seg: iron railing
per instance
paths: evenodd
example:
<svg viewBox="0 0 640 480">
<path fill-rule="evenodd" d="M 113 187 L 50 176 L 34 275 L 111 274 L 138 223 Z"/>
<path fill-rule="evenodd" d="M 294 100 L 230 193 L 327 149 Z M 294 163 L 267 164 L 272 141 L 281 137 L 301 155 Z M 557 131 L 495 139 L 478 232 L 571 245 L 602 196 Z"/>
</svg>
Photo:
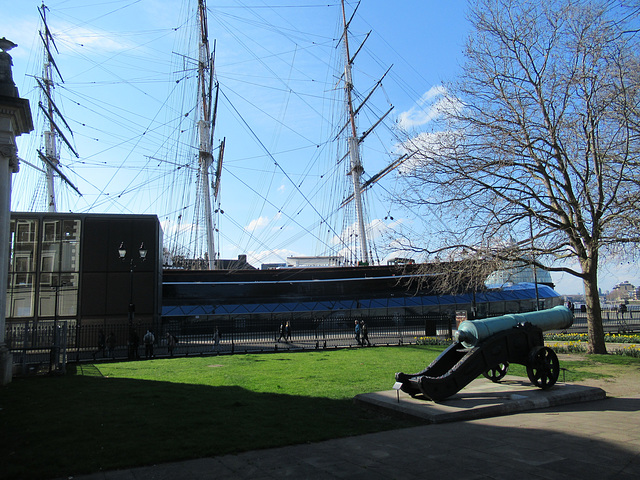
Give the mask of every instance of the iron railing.
<svg viewBox="0 0 640 480">
<path fill-rule="evenodd" d="M 364 321 L 367 326 L 369 341 L 376 345 L 394 345 L 406 343 L 416 343 L 417 338 L 425 336 L 450 336 L 454 320 L 444 315 L 424 316 L 391 316 L 322 318 L 313 316 L 303 317 L 298 316 L 288 321 L 291 328 L 290 338 L 280 338 L 282 321 L 270 318 L 255 318 L 247 316 L 227 316 L 214 320 L 163 324 L 154 334 L 154 356 L 192 355 L 261 352 L 283 350 L 318 349 L 348 347 L 357 345 L 355 337 L 355 320 Z M 22 373 L 61 370 L 65 361 L 93 361 L 135 359 L 145 358 L 144 336 L 147 330 L 127 322 L 104 325 L 78 325 L 74 322 L 60 320 L 55 323 L 12 322 L 7 325 L 6 342 L 13 355 L 14 373 Z M 173 351 L 169 351 L 168 334 L 178 340 Z M 216 329 L 219 333 L 216 343 Z"/>
<path fill-rule="evenodd" d="M 227 354 L 312 349 L 330 349 L 356 346 L 354 323 L 363 319 L 367 325 L 369 340 L 373 345 L 392 345 L 416 343 L 423 336 L 450 338 L 455 327 L 455 317 L 448 315 L 435 314 L 408 316 L 339 317 L 291 316 L 291 338 L 280 338 L 282 320 L 278 319 L 247 316 L 223 316 L 215 320 L 172 322 L 165 323 L 154 332 L 154 357 Z M 63 372 L 67 362 L 81 362 L 137 359 L 146 357 L 143 339 L 146 329 L 126 322 L 106 325 L 79 325 L 74 322 L 60 320 L 56 322 L 11 322 L 7 324 L 6 342 L 13 355 L 14 374 L 19 375 L 37 372 Z M 631 310 L 623 314 L 613 311 L 603 311 L 603 325 L 606 333 L 631 333 L 640 331 L 640 311 Z M 574 311 L 574 325 L 565 331 L 573 333 L 587 332 L 586 312 Z M 169 348 L 168 335 L 173 335 L 178 342 L 171 353 Z M 216 329 L 220 335 L 216 343 Z"/>
</svg>

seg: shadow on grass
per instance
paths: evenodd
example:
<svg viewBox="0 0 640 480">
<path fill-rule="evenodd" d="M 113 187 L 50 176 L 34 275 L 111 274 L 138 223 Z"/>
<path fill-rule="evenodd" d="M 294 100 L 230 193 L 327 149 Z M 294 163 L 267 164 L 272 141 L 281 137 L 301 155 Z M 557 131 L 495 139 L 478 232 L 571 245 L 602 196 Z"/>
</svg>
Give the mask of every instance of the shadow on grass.
<svg viewBox="0 0 640 480">
<path fill-rule="evenodd" d="M 199 385 L 102 377 L 98 369 L 83 366 L 84 371 L 65 376 L 16 379 L 1 391 L 0 404 L 0 459 L 2 479 L 31 479 L 50 478 L 172 461 L 213 456 L 244 451 L 324 440 L 414 425 L 401 420 L 385 417 L 356 407 L 352 401 L 254 392 L 235 386 L 216 387 Z"/>
</svg>

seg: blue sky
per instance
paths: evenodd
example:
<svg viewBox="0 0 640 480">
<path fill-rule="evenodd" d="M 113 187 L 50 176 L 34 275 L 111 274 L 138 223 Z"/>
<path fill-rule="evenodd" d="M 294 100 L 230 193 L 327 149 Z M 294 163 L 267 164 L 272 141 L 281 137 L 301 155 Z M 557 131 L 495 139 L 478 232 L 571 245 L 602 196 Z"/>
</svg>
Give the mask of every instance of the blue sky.
<svg viewBox="0 0 640 480">
<path fill-rule="evenodd" d="M 219 221 L 219 250 L 224 259 L 246 253 L 254 265 L 283 260 L 289 255 L 323 254 L 332 245 L 334 233 L 349 224 L 336 224 L 331 231 L 324 229 L 341 196 L 337 186 L 344 178 L 333 173 L 339 156 L 331 142 L 343 96 L 338 86 L 341 49 L 335 47 L 341 24 L 340 2 L 240 0 L 209 1 L 209 39 L 216 42 L 216 69 L 221 92 L 214 142 L 226 138 Z M 58 211 L 137 213 L 157 214 L 163 224 L 166 244 L 189 239 L 188 227 L 196 221 L 187 214 L 193 204 L 195 181 L 193 140 L 195 29 L 193 15 L 195 0 L 48 0 L 48 23 L 59 49 L 54 58 L 64 80 L 53 94 L 74 134 L 70 138 L 80 158 L 63 148 L 61 155 L 62 169 L 84 195 L 60 188 Z M 366 178 L 383 169 L 398 152 L 397 122 L 418 131 L 429 124 L 429 99 L 438 92 L 442 82 L 456 77 L 468 28 L 465 17 L 466 1 L 409 0 L 393 3 L 381 0 L 363 0 L 351 25 L 353 54 L 368 32 L 373 31 L 355 60 L 354 85 L 363 98 L 390 66 L 391 70 L 358 119 L 362 133 L 393 103 L 394 110 L 361 147 Z M 4 4 L 0 34 L 20 45 L 12 51 L 14 79 L 23 97 L 29 98 L 37 127 L 43 123 L 34 77 L 42 74 L 43 51 L 38 31 L 41 23 L 37 8 L 42 1 L 26 0 Z M 380 261 L 396 252 L 383 242 L 384 234 L 400 222 L 418 232 L 428 233 L 429 221 L 398 210 L 391 197 L 401 191 L 401 182 L 391 174 L 368 193 L 368 218 L 374 239 L 381 242 Z M 20 173 L 14 176 L 13 210 L 41 209 L 42 174 L 23 162 Z M 600 284 L 605 291 L 624 279 L 640 284 L 635 265 L 617 265 L 606 268 Z M 41 129 L 19 140 L 19 157 L 37 166 Z M 582 292 L 580 282 L 567 275 L 553 275 L 560 293 Z M 347 2 L 348 17 L 357 3 Z"/>
</svg>

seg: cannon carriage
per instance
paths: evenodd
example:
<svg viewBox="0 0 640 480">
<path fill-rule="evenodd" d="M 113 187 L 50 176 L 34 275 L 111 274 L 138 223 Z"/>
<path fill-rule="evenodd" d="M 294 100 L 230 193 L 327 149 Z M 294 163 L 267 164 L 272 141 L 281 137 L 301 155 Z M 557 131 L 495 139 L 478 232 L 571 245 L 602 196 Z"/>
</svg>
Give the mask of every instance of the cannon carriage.
<svg viewBox="0 0 640 480">
<path fill-rule="evenodd" d="M 560 369 L 557 355 L 551 348 L 544 346 L 543 331 L 568 329 L 573 321 L 573 315 L 569 309 L 562 305 L 551 309 L 521 314 L 516 314 L 475 321 L 465 321 L 460 324 L 454 343 L 444 351 L 424 370 L 414 374 L 396 373 L 396 382 L 400 383 L 400 389 L 412 396 L 423 395 L 427 398 L 436 401 L 443 400 L 455 394 L 480 375 L 498 383 L 507 373 L 509 364 L 520 364 L 526 367 L 529 380 L 536 386 L 542 389 L 548 389 L 556 383 Z"/>
</svg>

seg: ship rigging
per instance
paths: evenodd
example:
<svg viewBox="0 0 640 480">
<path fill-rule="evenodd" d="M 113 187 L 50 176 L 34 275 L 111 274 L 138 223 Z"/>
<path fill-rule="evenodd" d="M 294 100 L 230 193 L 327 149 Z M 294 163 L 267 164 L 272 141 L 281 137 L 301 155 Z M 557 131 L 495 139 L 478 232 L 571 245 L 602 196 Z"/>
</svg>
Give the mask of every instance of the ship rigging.
<svg viewBox="0 0 640 480">
<path fill-rule="evenodd" d="M 309 29 L 309 25 L 289 31 L 258 13 L 258 28 L 281 34 L 291 47 L 274 50 L 267 44 L 250 43 L 255 35 L 250 21 L 234 28 L 229 20 L 239 20 L 222 9 L 191 0 L 185 2 L 175 29 L 154 32 L 156 40 L 144 43 L 158 53 L 163 35 L 177 38 L 161 59 L 123 39 L 128 51 L 100 57 L 100 53 L 84 54 L 82 59 L 92 63 L 84 71 L 102 70 L 105 78 L 78 81 L 77 73 L 71 77 L 72 89 L 65 85 L 57 92 L 55 86 L 63 81 L 52 54 L 60 43 L 62 56 L 88 45 L 79 43 L 68 25 L 63 35 L 51 35 L 46 6 L 42 8 L 43 39 L 48 67 L 39 80 L 44 92 L 40 109 L 56 146 L 25 157 L 30 161 L 41 159 L 58 180 L 85 194 L 82 201 L 66 202 L 60 211 L 138 213 L 157 214 L 163 225 L 166 256 L 177 261 L 190 258 L 207 270 L 219 267 L 222 251 L 228 259 L 246 252 L 252 264 L 285 261 L 287 257 L 314 254 L 331 258 L 342 257 L 343 266 L 381 262 L 375 245 L 393 206 L 389 203 L 372 214 L 370 187 L 389 175 L 406 155 L 390 163 L 383 159 L 396 156 L 391 145 L 372 152 L 370 145 L 393 108 L 390 104 L 381 113 L 372 105 L 381 103 L 379 93 L 386 94 L 381 80 L 395 75 L 388 69 L 361 95 L 353 81 L 367 79 L 359 70 L 354 72 L 356 60 L 360 63 L 373 36 L 350 32 L 358 6 L 348 17 L 349 1 L 321 8 L 334 17 L 336 29 L 321 36 Z M 109 77 L 110 69 L 104 58 L 134 65 L 149 76 L 136 81 L 134 76 L 117 75 L 147 104 L 128 109 L 134 97 L 124 95 L 110 96 L 108 102 L 98 100 L 113 82 Z M 59 161 L 60 145 L 77 157 L 76 138 L 80 138 L 84 158 L 75 164 L 81 172 L 102 171 L 98 178 L 72 174 L 78 190 Z M 326 78 L 306 72 L 311 58 L 327 67 Z M 73 111 L 68 122 L 60 115 L 58 93 Z M 151 94 L 150 86 L 160 78 L 167 86 L 167 95 Z M 238 44 L 246 55 L 242 61 L 233 62 L 238 55 Z M 210 32 L 224 40 L 209 43 Z M 252 64 L 250 70 L 236 67 L 244 62 Z M 364 157 L 367 171 L 382 171 L 374 176 L 366 176 Z M 52 190 L 50 203 L 60 208 Z M 110 129 L 97 131 L 106 119 Z M 358 123 L 372 127 L 359 132 Z M 281 142 L 284 132 L 294 139 Z M 155 74 L 166 68 L 171 76 Z M 244 130 L 244 138 L 230 131 Z M 384 134 L 394 135 L 388 124 Z M 23 178 L 16 175 L 16 186 Z"/>
<path fill-rule="evenodd" d="M 42 123 L 44 127 L 42 133 L 44 148 L 36 149 L 37 156 L 44 166 L 41 168 L 28 161 L 22 160 L 22 162 L 44 174 L 46 194 L 46 209 L 50 212 L 57 212 L 56 188 L 55 177 L 81 196 L 80 191 L 61 169 L 60 158 L 61 145 L 65 146 L 75 157 L 80 158 L 78 153 L 66 135 L 70 135 L 73 139 L 73 132 L 54 99 L 54 93 L 57 85 L 64 82 L 62 75 L 55 61 L 53 52 L 58 50 L 56 43 L 47 23 L 47 13 L 48 9 L 44 3 L 38 9 L 42 23 L 42 28 L 39 32 L 43 50 L 43 60 L 42 77 L 34 77 L 42 99 L 38 103 L 38 108 L 44 116 Z M 34 195 L 34 202 L 38 196 Z"/>
</svg>

